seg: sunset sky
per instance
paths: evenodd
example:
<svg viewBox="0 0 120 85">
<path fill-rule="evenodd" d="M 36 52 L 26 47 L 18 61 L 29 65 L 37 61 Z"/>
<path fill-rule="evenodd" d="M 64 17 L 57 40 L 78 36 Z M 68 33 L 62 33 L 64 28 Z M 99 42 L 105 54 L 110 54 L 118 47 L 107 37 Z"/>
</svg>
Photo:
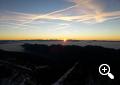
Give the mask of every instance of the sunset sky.
<svg viewBox="0 0 120 85">
<path fill-rule="evenodd" d="M 120 40 L 120 0 L 0 0 L 0 40 L 20 40 L 41 39 L 66 39 L 85 40 Z"/>
</svg>

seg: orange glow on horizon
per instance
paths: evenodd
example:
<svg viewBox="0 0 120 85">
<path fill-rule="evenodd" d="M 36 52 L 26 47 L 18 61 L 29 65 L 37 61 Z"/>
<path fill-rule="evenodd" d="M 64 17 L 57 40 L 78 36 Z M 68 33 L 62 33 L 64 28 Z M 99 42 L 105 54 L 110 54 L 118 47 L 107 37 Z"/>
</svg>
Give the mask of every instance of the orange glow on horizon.
<svg viewBox="0 0 120 85">
<path fill-rule="evenodd" d="M 47 36 L 45 37 L 41 36 L 43 37 L 35 36 L 37 37 L 33 36 L 34 37 L 30 36 L 16 36 L 12 37 L 14 36 L 10 37 L 6 36 L 8 37 L 3 36 L 5 37 L 0 37 L 0 40 L 63 40 L 65 42 L 68 40 L 106 40 L 110 41 L 108 40 L 115 41 L 120 41 L 120 36 L 64 36 L 60 37 L 58 36 L 54 37 L 50 36 L 51 37 Z"/>
</svg>

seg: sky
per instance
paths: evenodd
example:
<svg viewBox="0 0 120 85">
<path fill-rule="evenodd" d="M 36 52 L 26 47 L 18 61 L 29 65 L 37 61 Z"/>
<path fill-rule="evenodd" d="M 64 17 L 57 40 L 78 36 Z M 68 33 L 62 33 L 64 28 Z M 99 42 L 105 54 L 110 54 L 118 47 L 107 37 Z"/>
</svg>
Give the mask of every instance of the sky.
<svg viewBox="0 0 120 85">
<path fill-rule="evenodd" d="M 47 39 L 56 39 L 65 40 L 63 39 L 82 40 L 120 40 L 120 0 L 0 0 L 0 40 L 22 40 Z"/>
</svg>

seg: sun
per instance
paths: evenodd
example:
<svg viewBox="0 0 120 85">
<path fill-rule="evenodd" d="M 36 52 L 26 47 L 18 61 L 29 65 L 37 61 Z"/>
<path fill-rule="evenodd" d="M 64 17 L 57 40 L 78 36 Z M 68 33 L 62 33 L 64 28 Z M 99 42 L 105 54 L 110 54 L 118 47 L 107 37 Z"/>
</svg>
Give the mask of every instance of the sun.
<svg viewBox="0 0 120 85">
<path fill-rule="evenodd" d="M 68 41 L 66 40 L 68 39 L 63 39 L 64 42 Z"/>
</svg>

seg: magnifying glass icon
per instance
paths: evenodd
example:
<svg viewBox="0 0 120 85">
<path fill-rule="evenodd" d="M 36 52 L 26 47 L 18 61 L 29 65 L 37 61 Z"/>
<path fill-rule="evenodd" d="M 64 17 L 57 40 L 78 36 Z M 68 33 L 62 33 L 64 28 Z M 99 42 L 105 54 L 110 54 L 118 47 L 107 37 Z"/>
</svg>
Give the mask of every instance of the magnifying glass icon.
<svg viewBox="0 0 120 85">
<path fill-rule="evenodd" d="M 114 75 L 111 73 L 110 72 L 110 66 L 107 64 L 101 64 L 99 67 L 99 73 L 102 75 L 108 75 L 108 76 L 110 79 L 114 79 Z"/>
</svg>

